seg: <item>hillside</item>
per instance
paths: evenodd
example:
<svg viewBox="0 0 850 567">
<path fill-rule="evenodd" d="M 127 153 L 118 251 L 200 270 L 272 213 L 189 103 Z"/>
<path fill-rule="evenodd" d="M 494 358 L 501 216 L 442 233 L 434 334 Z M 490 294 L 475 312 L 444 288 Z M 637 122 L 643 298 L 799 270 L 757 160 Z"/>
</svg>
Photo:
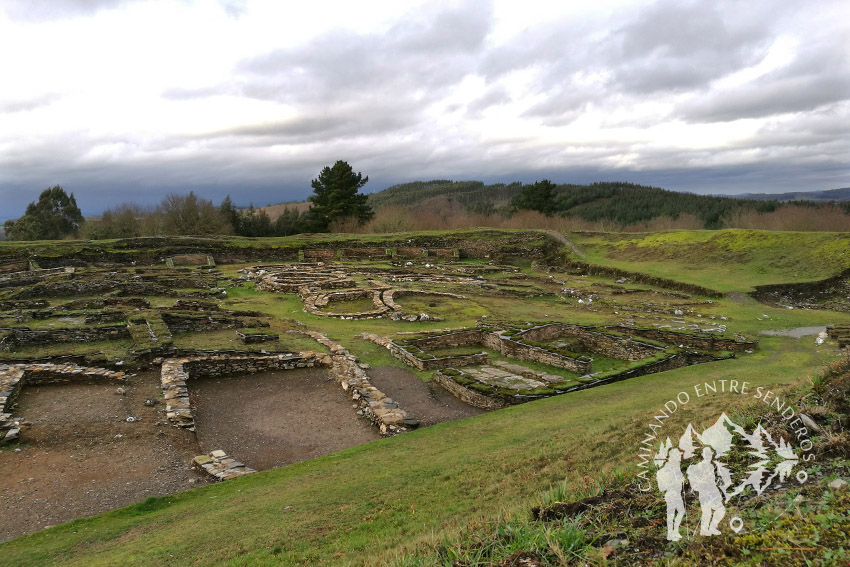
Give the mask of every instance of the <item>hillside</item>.
<svg viewBox="0 0 850 567">
<path fill-rule="evenodd" d="M 568 236 L 590 263 L 637 271 L 726 291 L 748 291 L 758 285 L 810 281 L 826 278 L 850 268 L 850 232 L 777 232 L 769 231 L 728 229 L 716 231 L 669 231 L 641 234 L 613 233 L 573 233 Z"/>
<path fill-rule="evenodd" d="M 722 196 L 699 195 L 622 182 L 600 182 L 586 185 L 558 184 L 552 198 L 547 198 L 547 205 L 555 215 L 592 222 L 612 222 L 621 226 L 646 222 L 661 217 L 675 219 L 682 215 L 690 215 L 702 222 L 704 228 L 713 229 L 721 227 L 724 220 L 740 212 L 769 213 L 781 207 L 778 201 L 734 198 Z M 445 206 L 446 202 L 456 202 L 471 212 L 490 214 L 497 212 L 509 215 L 512 211 L 512 202 L 530 186 L 519 183 L 486 185 L 478 181 L 461 181 L 436 180 L 398 185 L 370 195 L 370 204 L 375 208 L 390 205 L 413 208 L 429 203 L 433 206 Z"/>
<path fill-rule="evenodd" d="M 76 273 L 43 274 L 48 280 L 6 290 L 8 305 L 20 305 L 38 296 L 22 294 L 105 277 L 116 293 L 130 293 L 143 282 L 154 293 L 146 310 L 131 309 L 131 317 L 160 318 L 160 325 L 175 314 L 175 301 L 198 311 L 184 318 L 208 323 L 225 313 L 262 314 L 281 342 L 251 348 L 316 349 L 301 331 L 320 331 L 347 348 L 369 373 L 408 368 L 385 348 L 363 338 L 364 332 L 406 340 L 419 333 L 518 322 L 525 328 L 552 322 L 591 325 L 702 328 L 724 322 L 722 336 L 758 339 L 757 348 L 723 354 L 711 361 L 633 377 L 424 427 L 312 459 L 181 492 L 144 499 L 128 507 L 66 523 L 1 543 L 5 563 L 22 566 L 227 565 L 534 565 L 506 560 L 512 553 L 537 550 L 529 542 L 570 546 L 571 523 L 552 524 L 544 534 L 528 528 L 531 508 L 547 498 L 551 487 L 565 486 L 558 498 L 583 498 L 613 476 L 625 483 L 636 474 L 635 454 L 657 409 L 696 384 L 738 381 L 782 395 L 811 388 L 810 377 L 843 355 L 835 339 L 816 345 L 813 335 L 789 336 L 782 329 L 821 329 L 828 324 L 850 328 L 850 312 L 763 304 L 745 294 L 756 284 L 809 280 L 834 275 L 848 266 L 846 233 L 774 233 L 766 231 L 674 231 L 645 234 L 567 234 L 592 265 L 624 269 L 677 281 L 628 278 L 606 272 L 576 271 L 569 261 L 575 256 L 542 232 L 468 230 L 464 231 L 373 235 L 303 235 L 295 238 L 147 239 L 102 242 L 2 243 L 0 264 L 37 258 L 42 268 L 75 264 Z M 329 317 L 294 293 L 274 293 L 243 277 L 249 265 L 290 263 L 296 281 L 311 264 L 293 263 L 300 258 L 310 258 L 314 269 L 348 270 L 349 285 L 371 290 L 376 277 L 403 288 L 429 290 L 425 298 L 400 297 L 413 313 L 429 312 L 435 319 Z M 663 495 L 650 501 L 621 499 L 625 506 L 581 529 L 573 543 L 596 558 L 604 541 L 618 538 L 633 505 L 642 507 L 643 531 L 660 555 L 682 549 L 659 539 Z M 718 391 L 713 399 L 674 414 L 664 425 L 682 431 L 688 423 L 708 425 L 722 410 L 731 416 L 754 402 L 730 391 Z M 47 354 L 117 357 L 125 369 L 130 340 L 31 346 L 0 357 L 43 357 Z M 233 328 L 175 332 L 169 339 L 179 349 L 233 349 Z M 79 310 L 36 307 L 28 325 L 45 330 Z M 20 464 L 39 447 L 23 434 L 18 453 L 11 446 L 0 450 L 0 462 Z M 162 257 L 206 253 L 215 257 L 216 266 L 167 266 Z M 7 473 L 6 491 L 29 490 L 35 473 L 25 468 L 21 482 Z M 767 543 L 728 535 L 723 541 L 754 552 Z M 373 300 L 339 297 L 336 308 L 369 309 Z M 729 293 L 704 297 L 677 282 L 701 285 Z M 91 450 L 49 453 L 73 463 Z M 593 361 L 602 372 L 619 362 L 604 355 Z M 417 370 L 411 375 L 429 384 L 436 380 L 430 372 Z M 145 422 L 153 428 L 160 404 L 147 410 Z M 326 422 L 317 427 L 333 435 L 345 425 Z M 832 463 L 820 459 L 810 472 L 832 471 Z M 228 401 L 229 413 L 239 415 L 239 396 Z M 806 547 L 822 555 L 830 550 L 807 540 Z M 114 387 L 97 391 L 117 404 Z M 391 402 L 409 408 L 402 389 Z M 6 325 L 19 325 L 14 318 L 28 313 L 8 313 Z M 316 408 L 306 403 L 303 411 L 313 418 Z M 819 508 L 804 507 L 819 522 Z M 51 307 L 60 308 L 61 298 L 50 297 Z M 206 277 L 214 288 L 200 289 Z M 642 552 L 633 541 L 629 554 Z M 354 413 L 348 398 L 342 409 Z"/>
</svg>

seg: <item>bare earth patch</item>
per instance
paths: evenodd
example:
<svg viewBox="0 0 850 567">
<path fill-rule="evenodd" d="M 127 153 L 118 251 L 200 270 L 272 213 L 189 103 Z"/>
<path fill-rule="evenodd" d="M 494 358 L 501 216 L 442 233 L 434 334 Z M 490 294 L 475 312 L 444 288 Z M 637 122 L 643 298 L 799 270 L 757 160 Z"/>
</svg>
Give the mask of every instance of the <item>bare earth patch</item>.
<svg viewBox="0 0 850 567">
<path fill-rule="evenodd" d="M 458 399 L 434 382 L 425 383 L 408 370 L 392 367 L 376 367 L 368 371 L 370 381 L 373 385 L 395 401 L 412 417 L 420 421 L 420 426 L 426 426 L 438 423 L 460 419 L 485 413 L 485 410 L 468 405 Z"/>
<path fill-rule="evenodd" d="M 150 408 L 143 405 L 146 398 L 160 398 L 159 372 L 147 372 L 129 380 L 125 395 L 116 394 L 116 385 L 93 385 L 79 384 L 24 387 L 14 413 L 33 424 L 23 429 L 20 444 L 5 447 L 0 453 L 0 515 L 4 520 L 0 526 L 0 540 L 5 540 L 56 524 L 122 507 L 152 496 L 160 496 L 184 490 L 201 481 L 200 476 L 189 468 L 188 461 L 200 451 L 192 433 L 177 429 L 165 423 L 163 403 Z"/>
<path fill-rule="evenodd" d="M 306 460 L 379 439 L 379 431 L 364 418 L 358 417 L 349 397 L 324 369 L 306 368 L 218 378 L 194 379 L 189 381 L 190 397 L 195 405 L 195 420 L 198 439 L 203 453 L 219 448 L 253 469 L 262 470 Z"/>
</svg>

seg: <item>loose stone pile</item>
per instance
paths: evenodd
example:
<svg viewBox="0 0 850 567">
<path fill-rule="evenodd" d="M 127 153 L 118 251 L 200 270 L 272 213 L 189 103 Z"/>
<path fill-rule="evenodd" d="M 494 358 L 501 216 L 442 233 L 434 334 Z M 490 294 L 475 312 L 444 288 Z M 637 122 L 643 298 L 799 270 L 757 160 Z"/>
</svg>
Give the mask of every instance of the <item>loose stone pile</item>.
<svg viewBox="0 0 850 567">
<path fill-rule="evenodd" d="M 64 383 L 73 381 L 84 382 L 114 382 L 123 383 L 127 376 L 124 372 L 117 372 L 101 368 L 82 367 L 74 364 L 51 364 L 24 364 L 0 365 L 0 442 L 5 442 L 17 439 L 20 433 L 20 420 L 12 417 L 11 409 L 22 387 L 28 385 L 58 383 Z"/>
<path fill-rule="evenodd" d="M 196 456 L 192 461 L 192 466 L 200 471 L 205 473 L 216 480 L 221 481 L 228 480 L 242 476 L 248 475 L 256 472 L 255 470 L 229 456 L 222 450 L 215 450 L 205 455 Z"/>
</svg>

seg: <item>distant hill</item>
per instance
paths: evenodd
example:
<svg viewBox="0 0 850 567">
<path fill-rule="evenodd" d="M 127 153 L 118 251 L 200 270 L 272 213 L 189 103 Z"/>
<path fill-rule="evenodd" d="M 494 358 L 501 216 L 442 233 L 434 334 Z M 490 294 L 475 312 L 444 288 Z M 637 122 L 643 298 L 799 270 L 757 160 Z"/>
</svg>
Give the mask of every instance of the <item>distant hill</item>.
<svg viewBox="0 0 850 567">
<path fill-rule="evenodd" d="M 396 185 L 379 192 L 369 194 L 369 204 L 375 208 L 387 205 L 413 206 L 429 199 L 443 197 L 468 206 L 480 202 L 488 202 L 498 207 L 508 205 L 511 199 L 520 193 L 523 185 L 519 181 L 507 185 L 502 183 L 487 185 L 480 181 L 430 180 L 432 181 L 419 181 Z"/>
<path fill-rule="evenodd" d="M 599 182 L 588 185 L 561 184 L 556 186 L 555 210 L 558 215 L 579 217 L 587 221 L 611 221 L 625 225 L 646 222 L 658 217 L 678 218 L 682 214 L 693 215 L 702 221 L 706 228 L 719 228 L 723 216 L 742 209 L 760 212 L 771 212 L 781 205 L 776 200 L 746 199 L 723 196 L 699 195 L 622 182 Z M 479 181 L 462 181 L 434 180 L 397 185 L 370 195 L 370 204 L 376 209 L 385 205 L 412 207 L 440 197 L 460 203 L 474 212 L 509 212 L 512 199 L 520 194 L 525 186 L 521 183 L 487 185 Z"/>
<path fill-rule="evenodd" d="M 732 197 L 756 200 L 774 200 L 782 202 L 800 200 L 804 200 L 818 202 L 828 202 L 835 201 L 837 202 L 850 201 L 850 187 L 818 191 L 806 191 L 782 193 L 778 194 L 755 193 L 751 193 L 736 195 L 727 195 Z"/>
<path fill-rule="evenodd" d="M 296 202 L 287 202 L 274 205 L 268 205 L 264 207 L 259 207 L 255 209 L 258 211 L 264 211 L 269 217 L 272 222 L 273 222 L 282 214 L 284 210 L 288 208 L 302 213 L 310 207 L 310 203 L 307 201 Z"/>
</svg>

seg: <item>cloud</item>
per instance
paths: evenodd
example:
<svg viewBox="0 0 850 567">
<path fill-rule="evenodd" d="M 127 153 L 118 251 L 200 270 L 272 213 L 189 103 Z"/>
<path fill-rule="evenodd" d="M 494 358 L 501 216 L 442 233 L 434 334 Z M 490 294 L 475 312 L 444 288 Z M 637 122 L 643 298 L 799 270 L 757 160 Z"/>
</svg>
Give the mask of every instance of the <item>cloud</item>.
<svg viewBox="0 0 850 567">
<path fill-rule="evenodd" d="M 688 120 L 698 122 L 719 122 L 771 116 L 777 114 L 812 111 L 821 107 L 850 99 L 850 55 L 844 50 L 835 50 L 833 44 L 816 43 L 803 46 L 792 62 L 756 79 L 734 87 L 720 88 L 704 93 L 681 105 L 681 114 Z M 839 43 L 850 43 L 850 33 L 845 33 Z"/>
<path fill-rule="evenodd" d="M 677 2 L 666 0 L 654 4 L 611 34 L 602 46 L 603 62 L 612 68 L 610 83 L 621 91 L 636 93 L 650 93 L 696 89 L 706 87 L 711 81 L 753 64 L 764 56 L 771 39 L 771 31 L 767 21 L 740 20 L 728 7 L 723 13 L 718 3 L 697 1 Z"/>
<path fill-rule="evenodd" d="M 21 112 L 26 112 L 38 109 L 53 104 L 61 99 L 62 95 L 58 93 L 47 93 L 37 96 L 4 101 L 0 100 L 0 114 L 9 114 Z"/>
<path fill-rule="evenodd" d="M 16 21 L 37 22 L 89 16 L 103 10 L 114 9 L 140 0 L 52 0 L 45 2 L 29 0 L 8 0 L 3 2 L 2 11 L 11 19 Z"/>
<path fill-rule="evenodd" d="M 845 46 L 850 42 L 844 2 L 825 0 L 815 11 L 790 0 L 716 1 L 664 0 L 644 5 L 621 1 L 540 6 L 473 2 L 392 3 L 362 19 L 347 3 L 328 8 L 233 0 L 129 3 L 121 0 L 58 1 L 54 3 L 10 2 L 2 9 L 33 29 L 0 19 L 0 48 L 16 48 L 16 57 L 0 63 L 6 86 L 0 98 L 0 217 L 16 215 L 45 187 L 61 183 L 91 211 L 126 200 L 157 202 L 164 194 L 192 190 L 216 201 L 229 192 L 240 205 L 298 199 L 310 194 L 309 182 L 324 166 L 342 158 L 371 178 L 367 190 L 379 190 L 392 183 L 433 178 L 582 182 L 617 179 L 694 191 L 728 192 L 815 189 L 847 185 L 850 171 L 847 129 L 850 122 L 850 66 Z M 157 44 L 126 40 L 148 28 L 163 31 Z"/>
<path fill-rule="evenodd" d="M 290 104 L 311 106 L 371 99 L 397 100 L 401 98 L 426 104 L 475 69 L 475 55 L 481 50 L 490 27 L 491 13 L 486 9 L 471 9 L 469 4 L 458 8 L 427 14 L 414 23 L 400 22 L 383 33 L 361 34 L 345 30 L 331 31 L 301 46 L 276 50 L 245 60 L 237 66 L 241 92 L 244 96 Z"/>
</svg>

